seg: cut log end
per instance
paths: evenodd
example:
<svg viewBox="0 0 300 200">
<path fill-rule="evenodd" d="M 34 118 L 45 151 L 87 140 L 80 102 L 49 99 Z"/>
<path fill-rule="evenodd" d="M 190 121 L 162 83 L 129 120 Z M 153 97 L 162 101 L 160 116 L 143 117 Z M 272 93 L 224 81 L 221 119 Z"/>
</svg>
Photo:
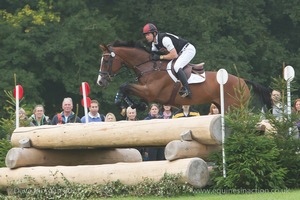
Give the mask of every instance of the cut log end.
<svg viewBox="0 0 300 200">
<path fill-rule="evenodd" d="M 186 181 L 190 184 L 196 187 L 201 188 L 207 185 L 207 184 L 209 180 L 209 173 L 207 163 L 202 159 L 198 158 L 194 158 L 190 163 L 189 168 L 188 166 L 187 174 L 186 176 L 188 180 Z"/>
<path fill-rule="evenodd" d="M 15 167 L 19 157 L 20 151 L 23 149 L 19 148 L 13 148 L 9 150 L 6 156 L 5 162 L 6 166 L 10 168 L 14 168 Z"/>
<path fill-rule="evenodd" d="M 19 147 L 24 148 L 30 148 L 31 146 L 31 142 L 29 138 L 23 138 L 19 140 Z"/>
<path fill-rule="evenodd" d="M 190 129 L 189 131 L 185 131 L 180 134 L 181 138 L 181 140 L 186 141 L 192 141 L 193 140 L 192 137 L 192 132 Z"/>
</svg>

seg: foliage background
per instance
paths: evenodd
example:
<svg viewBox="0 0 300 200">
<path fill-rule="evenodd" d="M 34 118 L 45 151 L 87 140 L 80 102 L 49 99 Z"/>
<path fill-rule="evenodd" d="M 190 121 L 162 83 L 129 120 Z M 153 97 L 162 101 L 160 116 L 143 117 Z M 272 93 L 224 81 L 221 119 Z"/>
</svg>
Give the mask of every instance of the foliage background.
<svg viewBox="0 0 300 200">
<path fill-rule="evenodd" d="M 101 53 L 99 49 L 99 44 L 106 44 L 117 39 L 128 40 L 137 40 L 142 39 L 141 29 L 146 23 L 151 22 L 155 23 L 160 31 L 165 31 L 173 33 L 187 39 L 196 46 L 197 54 L 194 59 L 193 63 L 206 62 L 206 70 L 216 71 L 223 67 L 230 73 L 235 74 L 234 65 L 238 68 L 241 77 L 256 81 L 267 86 L 271 84 L 271 78 L 281 76 L 283 67 L 287 65 L 292 65 L 298 75 L 300 68 L 296 66 L 299 62 L 300 32 L 300 14 L 299 0 L 290 1 L 276 0 L 259 0 L 245 1 L 233 0 L 223 1 L 191 0 L 187 1 L 177 0 L 167 0 L 163 1 L 155 0 L 71 0 L 64 1 L 52 0 L 28 0 L 18 1 L 2 0 L 0 7 L 0 81 L 0 108 L 5 106 L 5 97 L 4 90 L 13 90 L 14 86 L 13 74 L 17 74 L 17 83 L 23 86 L 27 105 L 41 104 L 45 105 L 47 115 L 51 117 L 61 110 L 61 102 L 63 98 L 69 96 L 73 98 L 75 104 L 79 104 L 79 115 L 83 115 L 83 109 L 80 105 L 81 96 L 78 89 L 83 81 L 89 82 L 91 89 L 90 98 L 99 100 L 101 104 L 100 109 L 103 114 L 112 111 L 122 120 L 113 102 L 115 94 L 120 84 L 134 77 L 128 73 L 116 78 L 109 88 L 105 90 L 99 88 L 95 83 L 97 78 Z M 202 115 L 208 112 L 208 107 L 197 106 Z M 300 97 L 300 91 L 298 88 L 293 94 L 293 98 Z M 7 113 L 0 109 L 0 117 L 6 117 Z M 299 81 L 297 77 L 292 84 L 299 85 Z M 143 118 L 147 113 L 139 113 Z M 31 114 L 31 109 L 26 111 Z"/>
</svg>

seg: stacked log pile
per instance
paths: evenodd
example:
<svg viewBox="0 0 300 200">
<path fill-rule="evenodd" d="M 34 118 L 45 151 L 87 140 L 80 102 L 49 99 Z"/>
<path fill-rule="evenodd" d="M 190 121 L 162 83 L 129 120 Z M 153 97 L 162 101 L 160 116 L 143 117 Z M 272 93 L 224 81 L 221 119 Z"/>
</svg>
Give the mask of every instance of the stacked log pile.
<svg viewBox="0 0 300 200">
<path fill-rule="evenodd" d="M 23 177 L 32 177 L 37 185 L 64 183 L 64 178 L 74 183 L 91 184 L 104 184 L 108 182 L 120 180 L 122 183 L 132 185 L 140 183 L 146 177 L 158 182 L 166 173 L 173 174 L 181 174 L 181 183 L 187 183 L 200 188 L 205 186 L 209 179 L 209 171 L 205 161 L 209 153 L 220 149 L 221 139 L 221 115 L 210 115 L 196 117 L 167 120 L 161 119 L 138 121 L 124 121 L 100 123 L 51 125 L 36 127 L 22 127 L 15 129 L 10 140 L 14 146 L 6 155 L 6 168 L 0 168 L 0 189 L 6 189 L 13 183 L 21 187 L 27 187 L 30 183 Z M 134 147 L 165 147 L 165 161 L 151 161 L 143 162 L 139 151 Z"/>
</svg>

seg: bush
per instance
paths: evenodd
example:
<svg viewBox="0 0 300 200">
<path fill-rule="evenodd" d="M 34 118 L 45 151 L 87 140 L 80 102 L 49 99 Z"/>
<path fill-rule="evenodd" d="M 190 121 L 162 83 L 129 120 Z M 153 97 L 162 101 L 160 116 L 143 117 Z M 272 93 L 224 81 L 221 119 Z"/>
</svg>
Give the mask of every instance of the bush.
<svg viewBox="0 0 300 200">
<path fill-rule="evenodd" d="M 224 149 L 225 147 L 226 169 L 226 178 L 223 177 L 223 166 L 221 153 L 212 155 L 211 159 L 215 160 L 218 167 L 213 172 L 212 184 L 215 189 L 274 189 L 285 188 L 284 180 L 288 170 L 283 166 L 282 166 L 279 158 L 281 153 L 274 138 L 275 137 L 260 134 L 256 129 L 257 122 L 259 122 L 260 116 L 253 114 L 251 110 L 249 110 L 247 106 L 244 106 L 239 109 L 232 109 L 225 118 L 226 124 L 231 131 L 231 135 L 225 139 Z"/>
<path fill-rule="evenodd" d="M 5 160 L 7 153 L 12 147 L 11 143 L 6 139 L 0 139 L 0 167 L 6 167 L 5 162 Z"/>
<path fill-rule="evenodd" d="M 150 179 L 146 179 L 141 183 L 137 185 L 123 185 L 120 181 L 116 181 L 110 182 L 104 185 L 96 185 L 74 184 L 65 179 L 64 178 L 65 185 L 57 185 L 51 186 L 49 185 L 44 187 L 38 188 L 34 185 L 34 181 L 32 178 L 32 187 L 25 189 L 16 189 L 11 191 L 13 196 L 18 198 L 33 199 L 49 199 L 51 196 L 51 199 L 77 199 L 100 198 L 121 197 L 132 196 L 136 196 L 141 197 L 146 196 L 169 197 L 186 194 L 194 194 L 194 189 L 192 186 L 185 184 L 179 184 L 178 179 L 182 176 L 176 175 L 165 174 L 163 178 L 157 183 Z"/>
<path fill-rule="evenodd" d="M 292 114 L 291 116 L 284 115 L 281 121 L 276 120 L 273 116 L 268 116 L 268 119 L 276 131 L 276 134 L 272 135 L 279 151 L 278 161 L 282 167 L 286 168 L 287 172 L 284 178 L 285 183 L 288 188 L 300 188 L 300 140 L 296 139 L 299 133 L 297 127 L 291 129 L 289 128 L 295 126 L 295 121 L 299 120 L 297 115 Z"/>
</svg>

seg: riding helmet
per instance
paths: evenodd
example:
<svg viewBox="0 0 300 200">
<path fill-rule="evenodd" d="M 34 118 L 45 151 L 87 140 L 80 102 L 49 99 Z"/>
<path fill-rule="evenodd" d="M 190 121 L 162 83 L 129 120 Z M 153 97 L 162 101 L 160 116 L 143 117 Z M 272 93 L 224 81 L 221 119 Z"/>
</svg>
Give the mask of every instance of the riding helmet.
<svg viewBox="0 0 300 200">
<path fill-rule="evenodd" d="M 143 34 L 151 33 L 158 32 L 158 31 L 155 25 L 151 23 L 147 23 L 143 28 Z"/>
</svg>

